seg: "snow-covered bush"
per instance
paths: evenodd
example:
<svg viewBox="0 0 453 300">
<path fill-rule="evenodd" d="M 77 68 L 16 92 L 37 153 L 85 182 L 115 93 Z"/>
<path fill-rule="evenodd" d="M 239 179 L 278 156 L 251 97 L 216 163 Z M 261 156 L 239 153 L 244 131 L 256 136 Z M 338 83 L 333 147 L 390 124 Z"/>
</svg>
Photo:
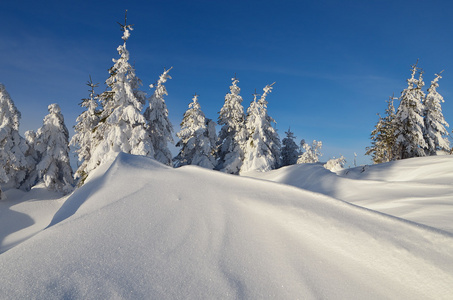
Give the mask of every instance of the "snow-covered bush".
<svg viewBox="0 0 453 300">
<path fill-rule="evenodd" d="M 339 171 L 339 170 L 343 169 L 344 166 L 346 162 L 345 158 L 342 156 L 338 158 L 333 158 L 328 161 L 323 165 L 325 169 L 329 170 L 333 172 Z"/>
<path fill-rule="evenodd" d="M 313 140 L 311 147 L 309 144 L 305 143 L 305 140 L 301 140 L 301 147 L 303 152 L 299 157 L 297 161 L 297 164 L 308 163 L 315 163 L 319 161 L 319 157 L 322 156 L 321 150 L 322 146 L 322 142 L 320 141 Z"/>
</svg>

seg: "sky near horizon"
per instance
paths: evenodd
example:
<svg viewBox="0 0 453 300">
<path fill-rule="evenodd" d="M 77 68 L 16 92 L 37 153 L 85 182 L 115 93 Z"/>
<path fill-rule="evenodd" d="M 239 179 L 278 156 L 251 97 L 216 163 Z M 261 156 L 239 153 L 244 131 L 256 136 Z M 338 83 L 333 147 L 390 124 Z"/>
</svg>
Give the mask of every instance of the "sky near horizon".
<svg viewBox="0 0 453 300">
<path fill-rule="evenodd" d="M 2 0 L 0 15 L 3 25 L 0 31 L 0 80 L 5 86 L 22 115 L 21 132 L 39 129 L 50 103 L 59 103 L 71 134 L 75 120 L 82 110 L 78 105 L 88 94 L 86 83 L 90 77 L 101 84 L 97 92 L 102 93 L 113 58 L 118 58 L 117 47 L 122 43 L 119 22 L 124 23 L 124 11 L 128 8 L 128 23 L 134 24 L 127 46 L 138 76 L 143 82 L 142 90 L 152 92 L 148 86 L 156 81 L 164 69 L 173 67 L 166 85 L 169 95 L 165 98 L 175 133 L 194 93 L 200 94 L 199 101 L 206 117 L 216 120 L 234 76 L 238 78 L 244 108 L 248 107 L 255 89 L 260 93 L 265 85 L 275 82 L 274 90 L 268 97 L 268 114 L 277 121 L 277 127 L 281 140 L 290 126 L 297 138 L 308 141 L 319 140 L 323 141 L 322 162 L 344 154 L 348 162 L 345 166 L 353 166 L 354 152 L 358 155 L 358 164 L 370 164 L 370 157 L 364 155 L 366 147 L 370 145 L 370 133 L 378 120 L 376 113 L 384 113 L 388 96 L 398 96 L 407 85 L 411 65 L 419 59 L 419 65 L 424 71 L 425 93 L 435 73 L 444 70 L 438 91 L 446 101 L 442 107 L 446 121 L 453 123 L 453 1 L 174 1 L 18 1 Z"/>
</svg>

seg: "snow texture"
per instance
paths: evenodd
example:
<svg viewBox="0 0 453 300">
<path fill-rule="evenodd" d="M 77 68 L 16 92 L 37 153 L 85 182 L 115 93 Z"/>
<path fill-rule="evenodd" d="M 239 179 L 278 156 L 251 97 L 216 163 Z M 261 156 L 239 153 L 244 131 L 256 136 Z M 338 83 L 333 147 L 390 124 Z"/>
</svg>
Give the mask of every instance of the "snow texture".
<svg viewBox="0 0 453 300">
<path fill-rule="evenodd" d="M 2 299 L 236 299 L 450 299 L 453 292 L 453 234 L 358 206 L 381 206 L 383 210 L 394 209 L 395 215 L 410 207 L 417 208 L 412 218 L 422 218 L 438 210 L 442 200 L 445 217 L 430 225 L 442 229 L 452 225 L 453 157 L 426 157 L 349 170 L 338 175 L 323 168 L 321 164 L 293 165 L 269 172 L 250 172 L 268 179 L 263 180 L 229 175 L 192 166 L 173 169 L 146 157 L 120 154 L 112 164 L 100 166 L 61 206 L 46 229 L 37 232 L 31 237 L 0 255 L 0 286 Z M 49 210 L 42 210 L 31 218 L 26 218 L 40 202 L 24 201 L 5 209 L 1 201 L 0 233 L 5 231 L 4 218 L 13 224 L 49 221 Z M 8 235 L 3 239 L 11 241 L 17 236 L 24 238 L 28 235 L 19 230 Z M 24 220 L 10 218 L 12 214 L 21 215 Z M 350 199 L 356 206 L 339 198 Z M 302 186 L 306 190 L 288 185 Z M 58 203 L 53 199 L 45 203 Z M 273 183 L 270 179 L 284 183 Z"/>
</svg>

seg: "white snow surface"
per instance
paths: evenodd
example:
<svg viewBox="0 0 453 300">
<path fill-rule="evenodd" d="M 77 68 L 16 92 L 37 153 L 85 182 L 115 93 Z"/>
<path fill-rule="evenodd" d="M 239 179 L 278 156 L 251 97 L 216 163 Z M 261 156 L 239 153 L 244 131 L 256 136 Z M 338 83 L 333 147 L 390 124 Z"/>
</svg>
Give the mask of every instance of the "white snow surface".
<svg viewBox="0 0 453 300">
<path fill-rule="evenodd" d="M 365 173 L 356 168 L 337 175 L 316 164 L 298 165 L 260 174 L 265 180 L 230 175 L 194 166 L 173 169 L 146 157 L 120 154 L 112 164 L 97 169 L 88 182 L 66 199 L 18 201 L 14 206 L 13 198 L 27 195 L 8 190 L 8 202 L 0 202 L 0 252 L 5 251 L 0 256 L 0 299 L 306 299 L 450 299 L 453 294 L 453 234 L 446 231 L 451 229 L 451 217 L 426 226 L 389 215 L 359 206 L 390 205 L 389 196 L 396 200 L 395 208 L 407 201 L 417 207 L 422 202 L 429 216 L 440 201 L 451 215 L 452 157 L 421 158 L 365 168 Z M 352 204 L 344 201 L 349 191 Z M 12 214 L 23 214 L 22 218 L 14 218 Z M 417 215 L 423 215 L 424 210 L 419 208 Z M 28 225 L 34 228 L 25 234 Z"/>
</svg>

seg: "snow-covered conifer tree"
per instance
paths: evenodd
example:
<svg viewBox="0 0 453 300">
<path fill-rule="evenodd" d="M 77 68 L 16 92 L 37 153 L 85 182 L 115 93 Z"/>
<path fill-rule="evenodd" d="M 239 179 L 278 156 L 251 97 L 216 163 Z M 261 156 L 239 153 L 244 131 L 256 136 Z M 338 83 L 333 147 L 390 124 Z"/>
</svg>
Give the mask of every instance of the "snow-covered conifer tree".
<svg viewBox="0 0 453 300">
<path fill-rule="evenodd" d="M 395 98 L 392 95 L 387 102 L 388 106 L 386 110 L 386 115 L 383 119 L 379 114 L 379 120 L 371 134 L 372 146 L 367 148 L 366 155 L 372 155 L 372 159 L 375 164 L 387 162 L 393 160 L 393 150 L 395 142 L 395 111 L 394 107 L 393 102 Z"/>
<path fill-rule="evenodd" d="M 218 138 L 216 130 L 216 122 L 213 120 L 208 118 L 204 118 L 206 119 L 205 123 L 206 127 L 206 136 L 209 140 L 211 148 L 211 153 L 215 161 L 217 160 L 217 146 Z"/>
<path fill-rule="evenodd" d="M 95 127 L 93 138 L 93 149 L 91 152 L 91 157 L 86 168 L 87 175 L 94 169 L 105 162 L 110 161 L 120 152 L 131 153 L 129 154 L 154 156 L 152 143 L 149 135 L 146 131 L 146 121 L 141 112 L 146 100 L 145 94 L 137 89 L 140 85 L 140 80 L 136 77 L 134 68 L 129 63 L 129 53 L 126 47 L 126 42 L 130 35 L 132 29 L 131 25 L 124 24 L 121 28 L 123 32 L 123 38 L 124 43 L 117 48 L 120 58 L 118 59 L 113 59 L 114 65 L 109 71 L 110 76 L 106 81 L 108 89 L 99 96 L 102 108 L 101 108 L 99 124 Z"/>
<path fill-rule="evenodd" d="M 146 109 L 144 115 L 147 125 L 147 131 L 150 136 L 154 152 L 154 158 L 158 161 L 170 166 L 172 162 L 172 155 L 168 147 L 168 143 L 174 143 L 172 135 L 173 131 L 172 125 L 168 117 L 168 110 L 164 98 L 168 94 L 164 84 L 167 80 L 172 78 L 168 74 L 172 68 L 164 71 L 157 82 L 154 93 L 149 99 L 149 105 Z M 149 86 L 152 88 L 155 86 L 151 85 Z"/>
<path fill-rule="evenodd" d="M 91 157 L 91 153 L 93 149 L 93 132 L 99 122 L 98 96 L 95 92 L 95 88 L 99 85 L 93 83 L 90 76 L 90 80 L 86 84 L 90 87 L 89 91 L 90 93 L 89 98 L 84 98 L 80 104 L 86 110 L 81 113 L 76 120 L 77 123 L 74 127 L 75 133 L 70 142 L 70 145 L 74 145 L 76 148 L 75 152 L 78 154 L 78 160 L 80 164 L 75 174 L 75 179 L 80 178 L 80 183 L 82 185 L 87 175 L 87 165 Z"/>
<path fill-rule="evenodd" d="M 4 85 L 0 83 L 0 182 L 3 187 L 7 187 L 16 188 L 20 187 L 26 178 L 27 170 L 30 166 L 30 163 L 25 154 L 28 149 L 25 139 L 19 135 L 19 123 L 21 115 L 14 104 Z"/>
<path fill-rule="evenodd" d="M 245 118 L 244 109 L 241 103 L 243 100 L 239 94 L 241 89 L 236 85 L 239 81 L 236 77 L 232 79 L 232 84 L 230 87 L 230 93 L 226 94 L 224 104 L 219 113 L 218 124 L 222 126 L 219 133 L 218 150 L 218 164 L 217 169 L 223 172 L 234 174 L 238 174 L 244 159 L 244 152 L 247 136 L 245 124 Z"/>
<path fill-rule="evenodd" d="M 320 141 L 313 140 L 311 147 L 309 144 L 305 143 L 305 140 L 301 140 L 301 148 L 303 149 L 303 153 L 298 157 L 297 164 L 308 163 L 317 163 L 319 160 L 319 156 L 322 156 L 321 151 L 320 153 L 322 146 L 322 142 Z"/>
<path fill-rule="evenodd" d="M 448 133 L 445 127 L 449 126 L 445 120 L 442 112 L 441 105 L 444 100 L 442 96 L 437 92 L 438 82 L 441 77 L 441 73 L 437 74 L 435 79 L 431 83 L 428 93 L 424 102 L 424 123 L 425 125 L 424 138 L 427 144 L 427 155 L 436 155 L 437 150 L 448 152 L 450 149 L 449 141 L 447 137 Z"/>
<path fill-rule="evenodd" d="M 28 149 L 25 154 L 27 159 L 29 162 L 29 166 L 27 172 L 26 178 L 22 185 L 25 190 L 28 190 L 36 184 L 38 180 L 38 171 L 36 170 L 36 166 L 39 159 L 38 153 L 35 148 L 36 142 L 36 134 L 33 130 L 25 131 L 25 140 L 28 146 Z"/>
<path fill-rule="evenodd" d="M 394 159 L 403 159 L 407 158 L 425 156 L 426 143 L 423 136 L 424 128 L 423 112 L 424 108 L 422 101 L 424 98 L 424 94 L 422 90 L 424 84 L 421 71 L 419 75 L 419 79 L 414 78 L 418 69 L 416 64 L 412 66 L 412 73 L 411 78 L 407 80 L 408 86 L 401 94 L 399 106 L 395 116 L 395 134 Z"/>
<path fill-rule="evenodd" d="M 36 168 L 38 172 L 39 179 L 43 181 L 45 185 L 48 189 L 67 193 L 72 190 L 73 176 L 69 158 L 69 134 L 64 122 L 64 119 L 58 104 L 52 104 L 48 106 L 49 114 L 44 118 L 43 125 L 37 132 L 35 149 L 38 151 L 39 161 Z"/>
<path fill-rule="evenodd" d="M 248 134 L 248 139 L 246 145 L 244 159 L 240 172 L 242 173 L 254 170 L 263 172 L 271 170 L 279 167 L 281 163 L 281 144 L 277 133 L 271 124 L 276 122 L 267 113 L 267 105 L 266 96 L 271 92 L 273 84 L 266 86 L 263 90 L 264 92 L 257 102 L 257 93 L 254 94 L 254 99 L 247 111 L 246 127 Z"/>
<path fill-rule="evenodd" d="M 282 166 L 286 166 L 296 164 L 299 156 L 300 155 L 298 146 L 294 141 L 296 137 L 295 137 L 293 132 L 291 132 L 290 127 L 287 132 L 285 132 L 286 136 L 282 141 L 282 145 L 283 145 L 281 153 L 282 155 Z"/>
<path fill-rule="evenodd" d="M 190 104 L 188 109 L 184 114 L 181 126 L 181 130 L 176 135 L 180 139 L 175 146 L 181 147 L 179 154 L 174 159 L 174 163 L 175 167 L 178 167 L 186 165 L 197 165 L 209 169 L 214 169 L 215 165 L 215 159 L 212 153 L 213 147 L 210 141 L 205 115 L 201 110 L 200 104 L 198 102 L 198 95 L 195 94 Z"/>
</svg>

